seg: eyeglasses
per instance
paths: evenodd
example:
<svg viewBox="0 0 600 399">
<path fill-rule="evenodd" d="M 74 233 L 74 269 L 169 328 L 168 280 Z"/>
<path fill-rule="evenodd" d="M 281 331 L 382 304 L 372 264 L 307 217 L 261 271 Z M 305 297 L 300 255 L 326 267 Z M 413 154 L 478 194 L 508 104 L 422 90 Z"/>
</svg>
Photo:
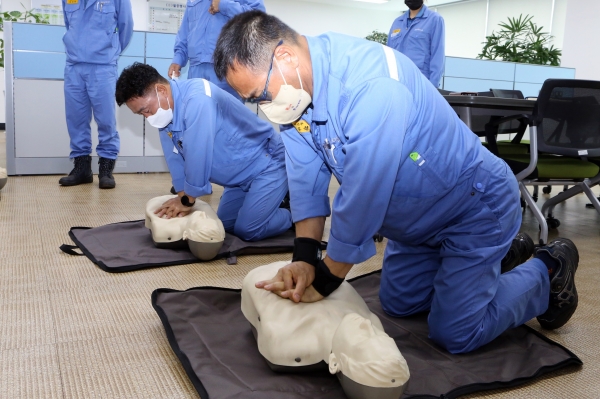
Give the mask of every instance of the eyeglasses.
<svg viewBox="0 0 600 399">
<path fill-rule="evenodd" d="M 280 40 L 273 51 L 273 53 L 269 70 L 266 81 L 265 88 L 259 96 L 247 99 L 246 101 L 253 104 L 257 104 L 263 102 L 272 102 L 272 96 L 268 89 L 269 84 L 272 71 L 273 61 L 275 56 L 275 52 L 278 47 L 283 44 L 283 40 Z"/>
</svg>

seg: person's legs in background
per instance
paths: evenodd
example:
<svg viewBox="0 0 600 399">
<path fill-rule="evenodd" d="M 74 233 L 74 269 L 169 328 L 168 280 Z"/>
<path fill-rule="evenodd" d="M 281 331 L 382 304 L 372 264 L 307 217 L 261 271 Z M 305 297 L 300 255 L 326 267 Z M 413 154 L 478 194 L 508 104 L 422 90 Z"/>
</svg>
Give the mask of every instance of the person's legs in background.
<svg viewBox="0 0 600 399">
<path fill-rule="evenodd" d="M 85 65 L 81 64 L 70 65 L 68 63 L 65 68 L 64 83 L 65 108 L 67 128 L 70 139 L 70 157 L 74 162 L 74 167 L 68 176 L 64 177 L 59 180 L 59 184 L 66 186 L 71 186 L 93 182 L 93 177 L 91 167 L 91 153 L 92 149 L 91 130 L 90 124 L 92 115 L 92 107 L 88 92 L 85 71 Z"/>
<path fill-rule="evenodd" d="M 98 126 L 98 136 L 99 142 L 96 148 L 96 151 L 99 157 L 99 187 L 105 189 L 114 188 L 116 184 L 112 174 L 120 148 L 120 139 L 116 127 L 116 118 L 115 91 L 117 76 L 117 69 L 116 65 L 91 65 L 88 83 L 88 90 L 93 110 L 94 118 Z"/>
</svg>

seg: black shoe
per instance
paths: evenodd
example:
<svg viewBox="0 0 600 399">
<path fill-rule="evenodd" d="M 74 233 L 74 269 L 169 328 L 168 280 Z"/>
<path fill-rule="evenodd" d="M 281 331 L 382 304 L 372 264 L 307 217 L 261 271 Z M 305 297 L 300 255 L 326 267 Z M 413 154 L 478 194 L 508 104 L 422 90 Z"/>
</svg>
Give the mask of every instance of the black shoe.
<svg viewBox="0 0 600 399">
<path fill-rule="evenodd" d="M 528 260 L 533 254 L 535 246 L 531 237 L 526 233 L 519 233 L 513 240 L 509 250 L 501 262 L 501 273 L 505 273 Z"/>
<path fill-rule="evenodd" d="M 279 207 L 280 208 L 289 210 L 291 209 L 290 200 L 290 195 L 288 190 Z"/>
<path fill-rule="evenodd" d="M 80 156 L 73 159 L 74 167 L 68 176 L 60 178 L 59 184 L 63 186 L 74 186 L 93 182 L 93 176 L 91 166 L 92 156 Z"/>
<path fill-rule="evenodd" d="M 555 270 L 550 270 L 550 298 L 548 310 L 543 314 L 536 318 L 542 327 L 549 330 L 558 328 L 564 325 L 569 320 L 576 310 L 578 303 L 578 296 L 575 284 L 574 278 L 579 262 L 579 256 L 577 248 L 571 240 L 564 238 L 558 238 L 553 240 L 547 245 L 536 250 L 536 256 L 541 253 L 546 253 L 555 260 L 557 265 Z"/>
<path fill-rule="evenodd" d="M 112 172 L 114 169 L 116 160 L 99 157 L 99 175 L 98 173 L 99 180 L 99 188 L 104 189 L 113 189 L 116 185 Z"/>
</svg>

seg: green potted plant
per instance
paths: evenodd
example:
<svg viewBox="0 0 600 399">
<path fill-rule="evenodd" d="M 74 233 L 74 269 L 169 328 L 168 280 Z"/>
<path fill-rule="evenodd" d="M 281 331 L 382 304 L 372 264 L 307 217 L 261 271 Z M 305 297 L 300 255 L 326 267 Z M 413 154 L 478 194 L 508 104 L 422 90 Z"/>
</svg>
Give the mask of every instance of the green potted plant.
<svg viewBox="0 0 600 399">
<path fill-rule="evenodd" d="M 476 57 L 480 59 L 489 59 L 493 60 L 498 59 L 505 61 L 555 66 L 559 66 L 560 62 L 561 50 L 550 44 L 553 37 L 547 33 L 542 31 L 543 27 L 539 27 L 532 20 L 532 16 L 526 15 L 524 18 L 521 14 L 518 18 L 508 18 L 508 23 L 499 23 L 500 30 L 486 37 L 486 41 L 481 53 Z"/>
<path fill-rule="evenodd" d="M 387 39 L 388 35 L 385 33 L 380 32 L 376 30 L 373 30 L 369 35 L 365 37 L 365 39 L 386 45 L 387 43 Z"/>
<path fill-rule="evenodd" d="M 17 11 L 8 11 L 0 13 L 0 31 L 4 32 L 3 31 L 3 25 L 5 21 L 22 22 L 26 22 L 44 24 L 49 24 L 48 16 L 44 16 L 40 14 L 34 13 L 27 9 L 21 4 L 25 12 Z M 4 68 L 4 40 L 0 38 L 0 67 Z"/>
</svg>

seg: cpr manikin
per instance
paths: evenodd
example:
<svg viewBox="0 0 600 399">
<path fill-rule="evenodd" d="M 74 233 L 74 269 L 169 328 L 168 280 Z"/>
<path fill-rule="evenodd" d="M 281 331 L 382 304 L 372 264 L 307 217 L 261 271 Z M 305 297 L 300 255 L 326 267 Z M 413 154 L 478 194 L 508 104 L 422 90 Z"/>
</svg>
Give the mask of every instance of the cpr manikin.
<svg viewBox="0 0 600 399">
<path fill-rule="evenodd" d="M 349 283 L 345 282 L 329 296 L 315 303 L 294 303 L 265 290 L 256 288 L 254 283 L 272 278 L 278 270 L 290 262 L 279 262 L 253 269 L 244 279 L 242 291 L 242 312 L 250 323 L 257 340 L 259 351 L 274 371 L 310 371 L 319 368 L 320 364 L 327 363 L 332 374 L 336 374 L 347 396 L 351 399 L 399 399 L 409 378 L 408 366 L 393 340 L 385 333 L 378 317 L 369 310 L 365 302 Z"/>
<path fill-rule="evenodd" d="M 151 230 L 152 238 L 156 246 L 160 248 L 184 248 L 188 246 L 191 252 L 201 260 L 209 260 L 214 258 L 222 247 L 225 237 L 225 231 L 222 223 L 210 205 L 197 199 L 189 215 L 168 219 L 159 217 L 154 213 L 167 201 L 177 196 L 166 195 L 150 199 L 146 205 L 146 213 L 145 226 Z"/>
</svg>

